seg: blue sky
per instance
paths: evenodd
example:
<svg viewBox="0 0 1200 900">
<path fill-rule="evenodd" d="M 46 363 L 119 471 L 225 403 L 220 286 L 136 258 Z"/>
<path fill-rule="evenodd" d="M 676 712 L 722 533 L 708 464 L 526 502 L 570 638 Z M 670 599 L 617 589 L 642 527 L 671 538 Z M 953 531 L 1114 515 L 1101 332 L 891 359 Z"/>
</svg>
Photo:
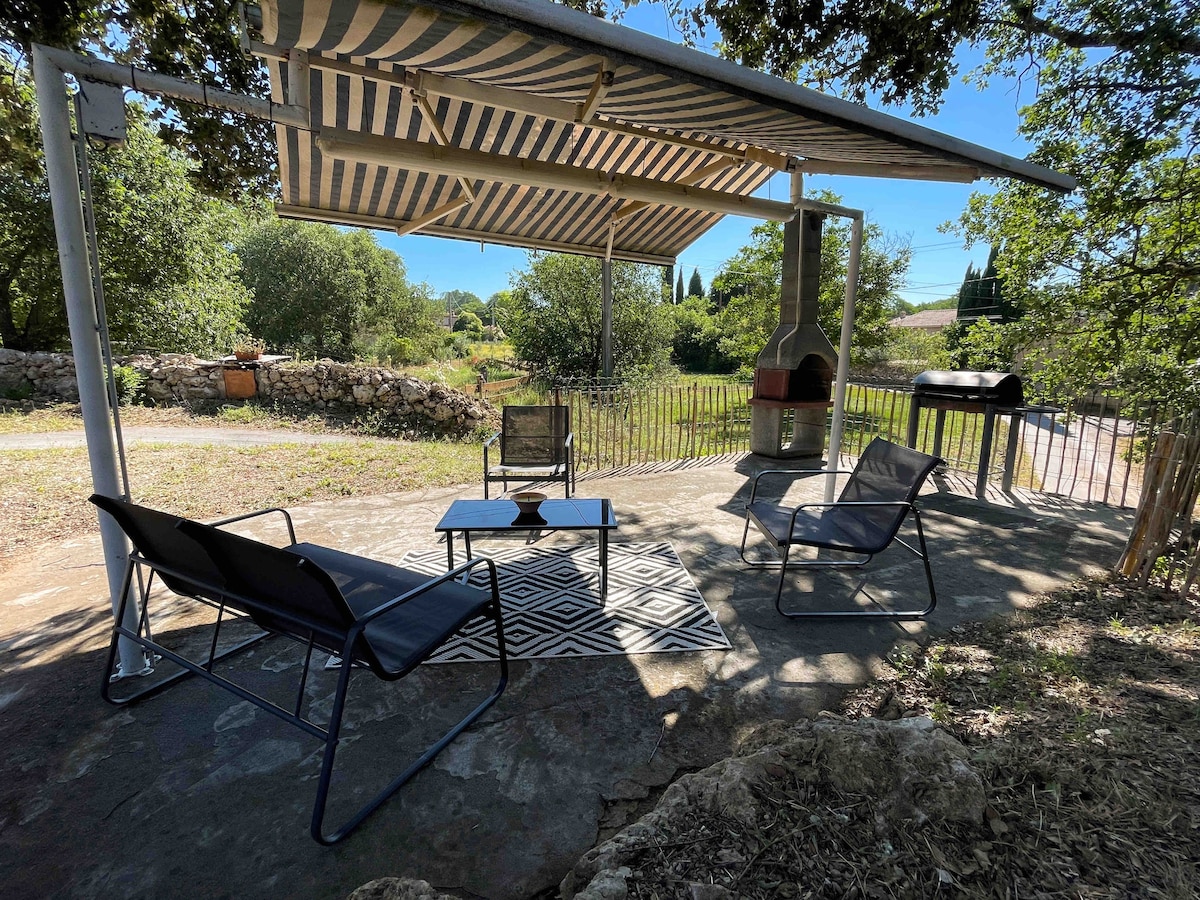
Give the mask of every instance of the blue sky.
<svg viewBox="0 0 1200 900">
<path fill-rule="evenodd" d="M 867 221 L 877 224 L 887 233 L 907 238 L 914 251 L 903 298 L 916 305 L 955 294 L 969 263 L 984 264 L 988 250 L 980 245 L 968 251 L 957 238 L 937 231 L 940 224 L 959 217 L 972 190 L 990 190 L 987 181 L 968 185 L 836 176 L 807 176 L 805 192 L 827 189 L 841 195 L 846 206 L 866 210 Z M 484 299 L 509 285 L 509 273 L 524 267 L 527 254 L 522 250 L 472 242 L 417 236 L 400 237 L 377 231 L 380 243 L 402 255 L 410 281 L 428 283 L 436 295 L 454 289 L 469 291 Z M 1015 85 L 997 80 L 984 92 L 954 81 L 937 116 L 915 119 L 920 124 L 1012 156 L 1024 157 L 1032 148 L 1017 135 L 1018 101 Z M 686 280 L 698 268 L 706 288 L 723 263 L 745 243 L 756 220 L 729 215 L 678 257 Z M 678 39 L 660 6 L 643 2 L 629 10 L 623 24 L 669 40 Z M 775 199 L 786 199 L 790 193 L 787 175 L 777 175 L 759 194 Z M 967 71 L 978 57 L 965 56 L 962 70 Z M 904 111 L 887 109 L 890 115 L 904 116 Z"/>
</svg>

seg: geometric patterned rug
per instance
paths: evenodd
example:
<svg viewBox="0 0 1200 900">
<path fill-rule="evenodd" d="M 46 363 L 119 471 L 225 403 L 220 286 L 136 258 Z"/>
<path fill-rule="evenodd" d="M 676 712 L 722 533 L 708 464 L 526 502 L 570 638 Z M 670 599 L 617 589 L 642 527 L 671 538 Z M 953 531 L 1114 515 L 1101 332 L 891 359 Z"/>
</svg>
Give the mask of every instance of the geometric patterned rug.
<svg viewBox="0 0 1200 900">
<path fill-rule="evenodd" d="M 723 649 L 731 646 L 670 543 L 663 542 L 638 544 L 610 543 L 608 550 L 608 595 L 603 607 L 599 601 L 598 545 L 543 547 L 525 546 L 485 551 L 497 566 L 506 641 L 510 659 L 568 658 L 584 656 Z M 454 636 L 429 662 L 483 661 L 497 657 L 490 621 Z M 445 573 L 445 549 L 407 552 L 401 565 L 431 575 Z M 473 572 L 471 583 L 486 588 L 486 568 Z"/>
</svg>

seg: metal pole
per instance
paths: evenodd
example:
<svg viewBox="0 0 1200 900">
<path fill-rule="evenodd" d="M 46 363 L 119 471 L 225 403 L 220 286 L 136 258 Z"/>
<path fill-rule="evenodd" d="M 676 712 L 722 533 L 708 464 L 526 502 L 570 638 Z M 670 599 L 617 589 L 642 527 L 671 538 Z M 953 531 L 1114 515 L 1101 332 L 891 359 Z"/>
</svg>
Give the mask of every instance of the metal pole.
<svg viewBox="0 0 1200 900">
<path fill-rule="evenodd" d="M 830 438 L 830 468 L 837 468 L 844 425 L 850 353 L 855 313 L 856 295 L 860 269 L 863 234 L 863 215 L 860 211 L 853 219 L 844 301 Z M 830 474 L 826 478 L 824 502 L 833 502 L 837 477 Z"/>
<path fill-rule="evenodd" d="M 94 492 L 114 497 L 121 496 L 114 439 L 111 428 L 88 251 L 88 245 L 81 201 L 81 191 L 73 143 L 63 73 L 36 44 L 32 54 L 36 92 L 69 327 Z M 119 608 L 128 549 L 123 532 L 109 516 L 98 513 L 103 550 L 114 617 Z M 146 662 L 139 646 L 127 639 L 120 641 L 120 674 L 130 675 L 146 670 Z M 127 605 L 124 626 L 135 631 L 140 614 L 136 597 Z"/>
<path fill-rule="evenodd" d="M 611 378 L 613 374 L 612 317 L 613 309 L 611 259 L 607 257 L 601 261 L 602 289 L 602 303 L 601 320 L 602 344 L 603 374 L 605 378 Z"/>
<path fill-rule="evenodd" d="M 612 315 L 612 281 L 611 268 L 612 252 L 617 224 L 615 220 L 610 220 L 605 255 L 601 262 L 601 272 L 602 304 L 601 317 L 602 361 L 603 376 L 607 379 L 613 376 Z"/>
</svg>

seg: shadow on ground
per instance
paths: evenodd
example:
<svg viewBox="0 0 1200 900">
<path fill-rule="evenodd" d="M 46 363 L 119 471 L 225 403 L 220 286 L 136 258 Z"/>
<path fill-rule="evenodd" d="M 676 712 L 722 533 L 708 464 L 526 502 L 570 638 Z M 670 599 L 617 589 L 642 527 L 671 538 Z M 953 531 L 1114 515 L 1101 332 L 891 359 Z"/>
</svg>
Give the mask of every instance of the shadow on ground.
<svg viewBox="0 0 1200 900">
<path fill-rule="evenodd" d="M 1033 596 L 1114 564 L 1127 533 L 1130 513 L 1051 498 L 990 495 L 984 502 L 961 495 L 971 486 L 943 476 L 922 499 L 940 604 L 928 623 L 809 623 L 783 620 L 772 607 L 776 575 L 744 568 L 737 556 L 753 459 L 742 456 L 702 466 L 649 467 L 580 480 L 578 495 L 611 497 L 621 524 L 614 541 L 671 541 L 733 645 L 733 650 L 515 662 L 507 694 L 428 768 L 343 844 L 327 850 L 309 840 L 307 829 L 319 763 L 319 743 L 210 685 L 193 681 L 131 708 L 115 709 L 99 700 L 109 610 L 97 537 L 71 541 L 19 562 L 0 577 L 1 757 L 6 777 L 0 785 L 0 881 L 13 896 L 341 897 L 371 878 L 395 874 L 422 878 L 449 892 L 499 899 L 531 897 L 552 887 L 585 850 L 644 810 L 673 778 L 727 756 L 741 736 L 766 719 L 811 716 L 878 671 L 892 645 L 1022 606 Z M 335 818 L 401 769 L 411 752 L 490 685 L 494 669 L 485 663 L 426 666 L 396 687 L 361 674 L 353 685 L 333 796 Z M 410 550 L 437 546 L 432 527 L 455 496 L 482 496 L 478 486 L 314 504 L 294 510 L 299 538 L 394 562 Z M 814 585 L 797 576 L 795 598 L 811 589 L 830 599 L 862 588 L 873 596 L 924 591 L 920 561 L 897 548 L 876 559 L 863 586 L 854 577 L 824 576 Z M 283 642 L 269 640 L 236 663 L 243 676 L 267 690 L 298 667 L 301 654 Z M 316 717 L 329 706 L 334 673 L 317 670 L 304 698 Z M 821 490 L 813 479 L 793 485 L 792 497 Z M 577 543 L 590 537 L 567 533 L 544 539 Z M 183 634 L 195 624 L 180 618 L 174 624 Z"/>
</svg>

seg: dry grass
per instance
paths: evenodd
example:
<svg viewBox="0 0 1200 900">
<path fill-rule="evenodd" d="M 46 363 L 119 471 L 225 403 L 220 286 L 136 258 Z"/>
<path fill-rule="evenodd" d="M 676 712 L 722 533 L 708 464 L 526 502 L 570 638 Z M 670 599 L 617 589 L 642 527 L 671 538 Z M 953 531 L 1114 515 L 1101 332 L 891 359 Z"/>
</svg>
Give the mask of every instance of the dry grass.
<svg viewBox="0 0 1200 900">
<path fill-rule="evenodd" d="M 472 482 L 478 478 L 479 450 L 473 443 L 352 439 L 313 445 L 286 444 L 242 447 L 214 445 L 133 444 L 127 452 L 131 484 L 137 501 L 194 518 L 210 518 L 268 506 L 285 506 L 343 496 L 361 496 Z M 86 450 L 79 449 L 0 451 L 0 463 L 6 476 L 0 480 L 0 512 L 8 526 L 0 534 L 0 572 L 12 565 L 16 558 L 46 544 L 96 529 L 95 511 L 85 500 L 92 490 Z M 64 421 L 73 429 L 81 425 L 60 407 L 26 412 L 19 418 L 0 415 L 0 430 L 18 420 L 26 423 L 25 431 L 59 430 Z M 131 409 L 125 422 L 159 426 L 204 424 L 205 419 L 186 409 Z M 259 428 L 285 424 L 273 418 L 250 423 Z"/>
<path fill-rule="evenodd" d="M 873 798 L 779 780 L 764 787 L 764 813 L 753 827 L 713 817 L 678 823 L 676 835 L 646 854 L 630 883 L 630 898 L 747 897 L 972 898 L 1190 898 L 1200 896 L 1200 633 L 1197 601 L 1121 582 L 1092 582 L 1042 598 L 1032 608 L 1009 618 L 957 630 L 950 639 L 922 649 L 894 652 L 891 673 L 850 695 L 842 711 L 849 716 L 929 714 L 966 744 L 989 790 L 987 817 L 980 827 L 933 822 L 900 830 L 884 828 Z M 718 885 L 730 893 L 695 894 L 695 884 Z"/>
<path fill-rule="evenodd" d="M 250 427 L 256 429 L 298 430 L 317 433 L 340 432 L 354 433 L 363 430 L 363 420 L 321 414 L 308 407 L 269 404 L 256 401 L 241 402 L 198 401 L 186 405 L 149 407 L 135 406 L 121 407 L 120 414 L 123 426 Z M 0 401 L 0 434 L 39 433 L 79 430 L 84 427 L 79 404 L 27 401 Z"/>
</svg>

